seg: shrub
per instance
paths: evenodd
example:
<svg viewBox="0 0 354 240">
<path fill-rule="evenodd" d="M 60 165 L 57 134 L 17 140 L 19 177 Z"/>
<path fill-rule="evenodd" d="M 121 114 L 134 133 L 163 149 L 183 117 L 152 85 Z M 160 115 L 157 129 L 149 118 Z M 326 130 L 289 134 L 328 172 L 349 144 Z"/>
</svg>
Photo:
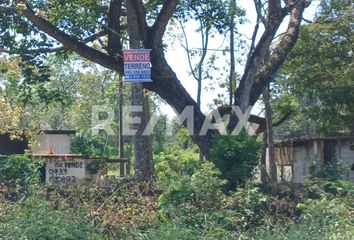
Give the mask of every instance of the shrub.
<svg viewBox="0 0 354 240">
<path fill-rule="evenodd" d="M 254 187 L 248 184 L 245 188 L 238 188 L 236 192 L 232 193 L 227 199 L 227 204 L 225 205 L 226 213 L 223 214 L 229 216 L 230 221 L 229 223 L 233 230 L 239 232 L 243 232 L 256 227 L 264 223 L 264 219 L 266 212 L 267 207 L 270 200 L 268 196 L 262 193 L 258 187 Z"/>
<path fill-rule="evenodd" d="M 100 136 L 93 136 L 90 132 L 82 133 L 83 132 L 76 134 L 72 142 L 72 152 L 75 153 L 81 154 L 85 157 L 96 156 L 103 156 L 104 152 L 104 148 L 105 146 L 98 140 Z"/>
<path fill-rule="evenodd" d="M 309 239 L 320 240 L 325 239 L 334 240 L 341 239 L 345 240 L 353 239 L 354 235 L 354 212 L 353 195 L 351 194 L 344 197 L 334 197 L 330 199 L 326 197 L 323 197 L 319 199 L 309 199 L 301 203 L 299 203 L 297 207 L 303 212 L 299 220 L 295 222 L 289 219 L 283 219 L 279 224 L 271 225 L 264 225 L 259 227 L 256 231 L 248 232 L 244 239 L 262 239 L 266 240 L 301 239 Z"/>
<path fill-rule="evenodd" d="M 337 198 L 331 199 L 323 198 L 319 200 L 308 200 L 298 206 L 303 212 L 300 224 L 291 228 L 288 232 L 288 237 L 292 236 L 295 240 L 296 237 L 306 236 L 310 239 L 352 239 L 354 236 L 354 209 L 346 203 L 345 199 Z"/>
<path fill-rule="evenodd" d="M 239 239 L 231 233 L 220 227 L 214 226 L 208 229 L 204 229 L 202 230 L 191 227 L 188 227 L 174 223 L 165 223 L 154 229 L 149 229 L 148 231 L 141 233 L 137 233 L 129 239 L 144 240 L 160 240 L 173 239 L 204 240 L 227 239 Z"/>
<path fill-rule="evenodd" d="M 332 181 L 337 180 L 343 178 L 344 174 L 348 170 L 346 166 L 341 163 L 338 159 L 334 159 L 331 161 L 323 163 L 319 163 L 318 161 L 314 161 L 311 165 L 309 170 L 310 174 L 310 179 L 324 179 Z"/>
<path fill-rule="evenodd" d="M 156 158 L 158 162 L 156 165 L 157 173 L 157 185 L 158 189 L 161 193 L 158 198 L 158 203 L 161 215 L 163 219 L 167 219 L 174 224 L 178 224 L 185 227 L 192 227 L 201 231 L 207 228 L 208 223 L 216 223 L 220 217 L 218 213 L 224 202 L 224 195 L 222 191 L 222 186 L 227 182 L 219 178 L 220 173 L 215 167 L 213 163 L 199 161 L 198 154 L 177 149 L 167 154 L 161 154 Z M 184 155 L 184 157 L 179 156 Z"/>
<path fill-rule="evenodd" d="M 253 137 L 248 136 L 246 132 L 242 131 L 238 136 L 231 135 L 219 136 L 213 141 L 213 147 L 211 150 L 211 156 L 216 167 L 220 170 L 222 178 L 226 179 L 228 183 L 225 188 L 226 191 L 230 190 L 234 190 L 238 187 L 243 186 L 247 180 L 253 176 L 253 172 L 255 168 L 259 163 L 259 151 L 262 145 Z"/>
<path fill-rule="evenodd" d="M 8 185 L 15 185 L 17 184 L 22 186 L 22 187 L 34 182 L 38 182 L 40 175 L 40 170 L 43 166 L 43 162 L 34 160 L 30 158 L 26 155 L 12 155 L 7 158 L 0 161 L 0 183 L 4 183 Z"/>
<path fill-rule="evenodd" d="M 223 195 L 221 191 L 222 186 L 226 183 L 226 181 L 219 179 L 220 172 L 215 167 L 212 163 L 208 162 L 201 163 L 201 162 L 192 158 L 188 160 L 177 159 L 175 155 L 164 156 L 156 166 L 157 172 L 157 187 L 164 192 L 159 196 L 159 204 L 161 208 L 167 211 L 178 208 L 181 203 L 189 203 L 200 209 L 210 209 L 217 208 L 221 202 L 222 197 Z"/>
<path fill-rule="evenodd" d="M 40 195 L 41 189 L 31 189 L 31 196 L 28 196 L 23 202 L 19 202 L 13 205 L 8 205 L 0 219 L 0 239 L 50 239 L 99 239 L 99 231 L 89 221 L 84 214 L 79 211 L 80 208 L 74 209 L 70 208 L 66 209 L 57 209 L 52 206 L 51 202 L 47 201 Z"/>
</svg>

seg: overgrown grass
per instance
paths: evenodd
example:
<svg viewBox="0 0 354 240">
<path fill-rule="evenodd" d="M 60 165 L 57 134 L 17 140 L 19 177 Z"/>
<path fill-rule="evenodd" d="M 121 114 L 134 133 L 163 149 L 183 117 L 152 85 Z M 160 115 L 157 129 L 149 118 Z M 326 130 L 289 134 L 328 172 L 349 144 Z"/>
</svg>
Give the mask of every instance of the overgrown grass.
<svg viewBox="0 0 354 240">
<path fill-rule="evenodd" d="M 26 166 L 27 159 L 12 158 L 0 168 L 2 179 L 0 190 L 0 239 L 149 239 L 153 240 L 166 239 L 269 239 L 273 240 L 282 239 L 334 239 L 352 240 L 354 236 L 354 184 L 340 180 L 315 178 L 300 188 L 296 185 L 280 185 L 275 190 L 267 192 L 249 183 L 233 192 L 226 194 L 221 190 L 226 181 L 219 178 L 220 174 L 213 164 L 199 161 L 194 152 L 175 150 L 156 157 L 157 181 L 154 187 L 149 184 L 138 184 L 127 181 L 112 181 L 109 186 L 102 188 L 87 185 L 79 186 L 57 187 L 49 185 L 43 185 L 38 182 L 36 165 Z M 23 172 L 24 163 L 27 173 Z"/>
</svg>

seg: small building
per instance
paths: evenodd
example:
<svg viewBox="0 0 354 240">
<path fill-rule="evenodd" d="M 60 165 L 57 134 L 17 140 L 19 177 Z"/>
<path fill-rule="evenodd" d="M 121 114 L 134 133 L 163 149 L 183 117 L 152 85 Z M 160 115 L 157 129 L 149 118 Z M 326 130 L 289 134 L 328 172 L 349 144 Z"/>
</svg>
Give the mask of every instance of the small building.
<svg viewBox="0 0 354 240">
<path fill-rule="evenodd" d="M 30 145 L 25 131 L 17 130 L 16 138 L 11 137 L 11 132 L 0 133 L 0 159 L 5 158 L 9 155 L 16 154 L 24 154 L 28 150 L 33 159 L 40 159 L 45 162 L 45 166 L 41 171 L 42 180 L 46 182 L 51 182 L 55 184 L 60 184 L 90 182 L 100 183 L 101 177 L 105 177 L 106 173 L 106 163 L 119 164 L 120 174 L 121 177 L 130 175 L 130 163 L 129 159 L 115 159 L 88 157 L 88 158 L 78 154 L 73 154 L 71 150 L 71 143 L 72 137 L 76 132 L 72 130 L 43 130 L 33 137 Z"/>
<path fill-rule="evenodd" d="M 72 137 L 76 132 L 72 130 L 44 130 L 39 132 L 32 147 L 32 153 L 35 154 L 70 154 L 71 152 L 71 139 Z"/>
<path fill-rule="evenodd" d="M 275 158 L 277 166 L 277 172 L 279 180 L 293 181 L 299 183 L 304 183 L 305 179 L 309 176 L 309 170 L 311 165 L 316 161 L 320 163 L 328 162 L 336 160 L 349 167 L 345 177 L 345 178 L 354 182 L 354 135 L 338 135 L 336 136 L 324 136 L 312 137 L 294 138 L 275 141 Z"/>
<path fill-rule="evenodd" d="M 35 137 L 32 149 L 32 158 L 41 159 L 45 161 L 45 168 L 43 172 L 43 179 L 46 182 L 52 182 L 55 184 L 62 184 L 84 182 L 91 182 L 95 180 L 101 172 L 101 165 L 102 159 L 96 158 L 86 158 L 81 155 L 72 154 L 71 147 L 71 141 L 72 137 L 76 132 L 72 130 L 43 130 Z"/>
</svg>

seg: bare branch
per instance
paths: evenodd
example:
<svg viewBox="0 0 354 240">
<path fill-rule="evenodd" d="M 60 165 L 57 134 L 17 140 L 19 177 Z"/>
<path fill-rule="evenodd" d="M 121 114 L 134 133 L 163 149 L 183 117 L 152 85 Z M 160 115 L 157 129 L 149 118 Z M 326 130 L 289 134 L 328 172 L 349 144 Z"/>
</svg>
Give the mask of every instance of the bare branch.
<svg viewBox="0 0 354 240">
<path fill-rule="evenodd" d="M 263 7 L 261 6 L 262 4 L 260 0 L 254 0 L 254 3 L 257 14 L 257 20 L 258 19 L 260 19 L 264 25 L 265 26 L 267 25 L 267 21 L 263 15 L 262 12 L 261 8 Z M 257 21 L 258 24 L 258 20 Z"/>
<path fill-rule="evenodd" d="M 302 20 L 307 23 L 312 24 L 313 22 L 313 21 L 306 19 L 303 17 L 302 16 Z"/>
<path fill-rule="evenodd" d="M 184 49 L 186 50 L 187 54 L 188 63 L 191 71 L 191 73 L 195 79 L 196 80 L 198 81 L 198 77 L 196 75 L 192 65 L 191 58 L 190 53 L 189 55 L 190 50 L 189 48 L 188 39 L 186 34 L 185 29 L 182 23 L 182 22 L 179 21 L 182 31 L 185 42 L 185 46 L 181 44 Z"/>
</svg>

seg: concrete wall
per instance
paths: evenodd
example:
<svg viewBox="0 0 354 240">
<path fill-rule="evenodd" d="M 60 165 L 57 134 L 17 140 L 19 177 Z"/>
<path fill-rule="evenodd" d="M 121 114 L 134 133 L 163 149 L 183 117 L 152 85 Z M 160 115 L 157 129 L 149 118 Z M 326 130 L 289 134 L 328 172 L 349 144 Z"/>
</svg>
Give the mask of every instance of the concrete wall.
<svg viewBox="0 0 354 240">
<path fill-rule="evenodd" d="M 293 177 L 293 181 L 299 183 L 304 183 L 305 178 L 307 174 L 307 162 L 308 158 L 307 154 L 306 147 L 293 147 L 293 171 L 294 175 Z"/>
<path fill-rule="evenodd" d="M 354 183 L 354 170 L 352 170 L 354 162 L 354 151 L 353 149 L 354 145 L 354 141 L 352 140 L 353 141 L 347 140 L 349 141 L 342 141 L 340 145 L 339 157 L 343 163 L 349 167 L 349 170 L 346 176 L 347 179 L 353 181 Z"/>
<path fill-rule="evenodd" d="M 324 150 L 325 144 L 323 139 L 310 139 L 312 140 L 305 141 L 300 144 L 296 144 L 292 146 L 292 153 L 290 154 L 292 159 L 292 170 L 290 166 L 282 166 L 278 165 L 278 179 L 281 180 L 281 171 L 283 171 L 283 176 L 284 180 L 288 180 L 292 178 L 293 181 L 299 183 L 304 183 L 305 180 L 309 175 L 310 166 L 313 164 L 313 161 L 323 162 L 325 157 L 324 154 Z M 335 144 L 335 151 L 333 157 L 340 160 L 343 164 L 347 166 L 348 171 L 345 178 L 354 182 L 354 139 L 341 139 L 339 138 L 335 140 L 331 139 L 331 144 Z M 276 158 L 284 158 L 283 154 L 278 154 Z M 281 160 L 277 160 L 278 163 L 281 163 Z"/>
<path fill-rule="evenodd" d="M 71 153 L 70 140 L 71 139 L 70 134 L 39 134 L 37 138 L 31 151 L 35 154 L 69 154 Z"/>
<path fill-rule="evenodd" d="M 94 182 L 100 174 L 104 173 L 104 168 L 103 163 L 101 163 L 99 159 L 85 159 L 80 156 L 74 156 L 66 157 L 58 155 L 59 156 L 51 156 L 41 157 L 41 159 L 45 160 L 45 182 L 51 182 L 56 185 L 69 184 L 73 184 L 85 182 Z"/>
</svg>

